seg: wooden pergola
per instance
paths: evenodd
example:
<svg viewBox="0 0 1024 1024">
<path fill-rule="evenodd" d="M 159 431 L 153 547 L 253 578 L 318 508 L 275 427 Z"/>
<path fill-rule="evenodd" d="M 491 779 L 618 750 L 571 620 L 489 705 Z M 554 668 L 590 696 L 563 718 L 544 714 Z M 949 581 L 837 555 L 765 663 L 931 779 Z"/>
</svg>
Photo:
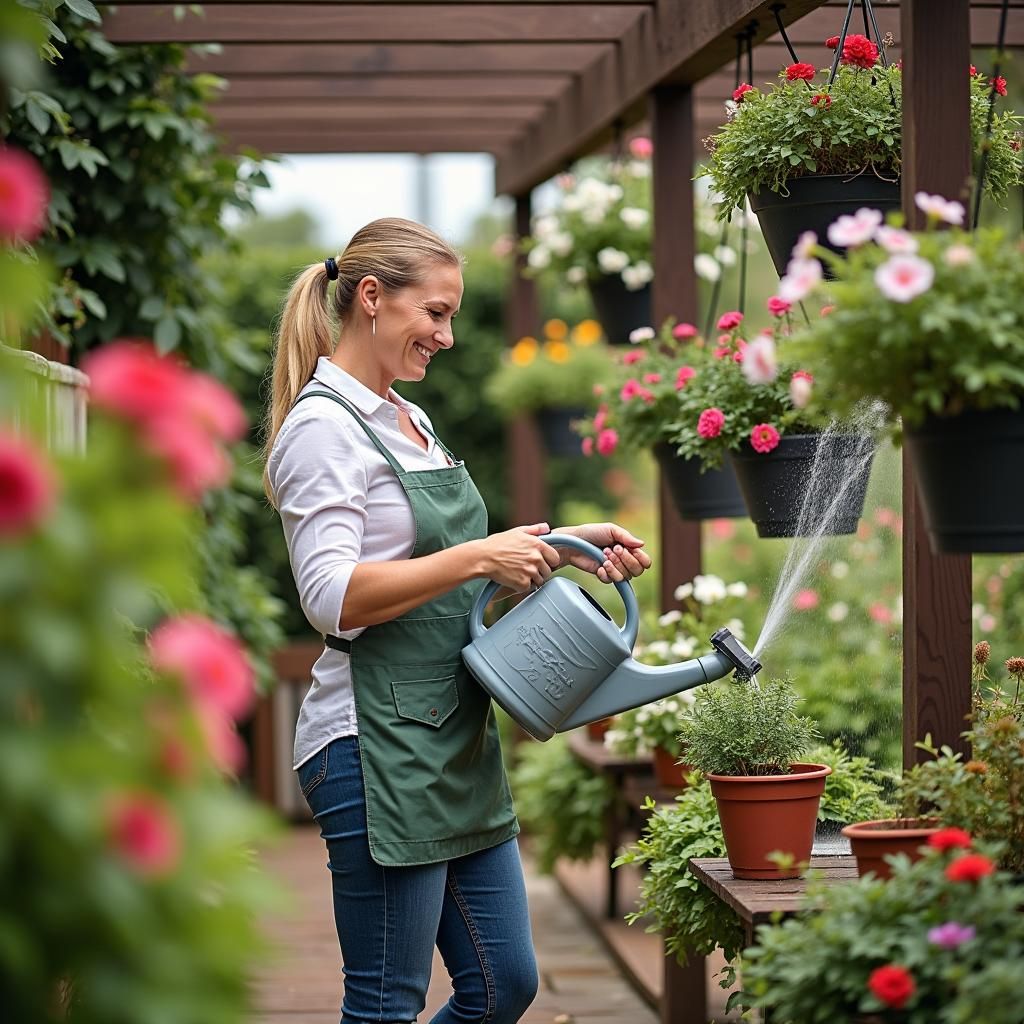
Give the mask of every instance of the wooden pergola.
<svg viewBox="0 0 1024 1024">
<path fill-rule="evenodd" d="M 701 140 L 722 122 L 723 100 L 731 94 L 739 38 L 753 39 L 753 83 L 770 81 L 791 58 L 777 28 L 780 18 L 800 59 L 825 67 L 832 57 L 823 40 L 839 30 L 847 0 L 563 0 L 553 3 L 523 0 L 425 2 L 421 0 L 274 2 L 270 0 L 205 0 L 203 14 L 175 14 L 175 4 L 121 0 L 103 28 L 114 42 L 218 43 L 219 49 L 192 55 L 191 67 L 227 77 L 229 88 L 215 107 L 216 123 L 232 146 L 250 145 L 269 152 L 489 152 L 495 155 L 497 190 L 516 199 L 516 232 L 529 233 L 531 189 L 642 122 L 654 137 L 654 318 L 697 319 L 692 190 L 688 185 Z M 904 63 L 904 208 L 911 223 L 920 221 L 911 197 L 918 190 L 962 196 L 971 169 L 967 75 L 971 47 L 995 46 L 1001 0 L 874 0 L 880 32 L 892 34 Z M 969 704 L 970 557 L 933 555 L 927 542 L 910 467 L 904 463 L 904 752 L 908 764 L 917 758 L 913 743 L 925 733 L 956 748 Z M 526 522 L 546 518 L 541 446 L 530 421 L 513 425 L 510 446 L 516 518 Z M 670 606 L 673 585 L 701 570 L 700 525 L 681 521 L 662 493 L 661 549 L 664 605 Z M 508 330 L 512 339 L 536 330 L 537 307 L 533 284 L 517 274 L 511 288 Z M 1024 46 L 1024 0 L 1012 0 L 1007 45 Z"/>
</svg>

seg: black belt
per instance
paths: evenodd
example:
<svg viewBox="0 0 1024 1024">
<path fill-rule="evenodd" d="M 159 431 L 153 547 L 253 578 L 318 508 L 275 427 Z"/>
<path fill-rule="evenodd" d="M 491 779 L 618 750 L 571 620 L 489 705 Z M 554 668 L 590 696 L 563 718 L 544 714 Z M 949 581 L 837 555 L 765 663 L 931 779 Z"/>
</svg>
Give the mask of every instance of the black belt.
<svg viewBox="0 0 1024 1024">
<path fill-rule="evenodd" d="M 348 654 L 351 652 L 352 645 L 350 640 L 332 635 L 326 635 L 324 639 L 327 647 Z"/>
</svg>

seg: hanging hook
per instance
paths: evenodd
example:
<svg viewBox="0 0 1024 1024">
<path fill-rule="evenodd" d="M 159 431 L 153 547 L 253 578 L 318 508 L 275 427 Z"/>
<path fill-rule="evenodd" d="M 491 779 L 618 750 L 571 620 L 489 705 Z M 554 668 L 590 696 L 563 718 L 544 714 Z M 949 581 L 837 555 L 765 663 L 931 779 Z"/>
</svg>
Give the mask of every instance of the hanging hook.
<svg viewBox="0 0 1024 1024">
<path fill-rule="evenodd" d="M 786 8 L 786 3 L 777 3 L 772 6 L 771 11 L 775 18 L 780 34 L 794 64 L 800 61 L 791 43 L 782 20 L 780 12 Z"/>
</svg>

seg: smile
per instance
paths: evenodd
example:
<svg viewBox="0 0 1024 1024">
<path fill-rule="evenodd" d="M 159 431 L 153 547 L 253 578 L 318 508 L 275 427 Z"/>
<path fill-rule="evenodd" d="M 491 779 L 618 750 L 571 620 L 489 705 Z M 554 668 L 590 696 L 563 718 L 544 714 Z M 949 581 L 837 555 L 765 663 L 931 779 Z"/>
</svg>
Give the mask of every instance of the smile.
<svg viewBox="0 0 1024 1024">
<path fill-rule="evenodd" d="M 429 361 L 432 355 L 432 352 L 421 344 L 414 342 L 413 347 L 425 360 Z"/>
</svg>

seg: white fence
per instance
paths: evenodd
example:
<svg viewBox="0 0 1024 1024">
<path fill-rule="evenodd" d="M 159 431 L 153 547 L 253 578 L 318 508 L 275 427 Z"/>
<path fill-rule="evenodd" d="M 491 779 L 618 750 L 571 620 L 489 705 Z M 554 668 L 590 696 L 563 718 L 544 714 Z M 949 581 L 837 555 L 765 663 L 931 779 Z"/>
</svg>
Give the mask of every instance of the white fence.
<svg viewBox="0 0 1024 1024">
<path fill-rule="evenodd" d="M 37 400 L 44 411 L 45 441 L 51 451 L 68 454 L 85 452 L 87 431 L 87 407 L 89 380 L 85 374 L 71 366 L 48 360 L 36 353 L 5 348 L 3 353 L 23 362 L 31 382 L 30 398 Z"/>
</svg>

